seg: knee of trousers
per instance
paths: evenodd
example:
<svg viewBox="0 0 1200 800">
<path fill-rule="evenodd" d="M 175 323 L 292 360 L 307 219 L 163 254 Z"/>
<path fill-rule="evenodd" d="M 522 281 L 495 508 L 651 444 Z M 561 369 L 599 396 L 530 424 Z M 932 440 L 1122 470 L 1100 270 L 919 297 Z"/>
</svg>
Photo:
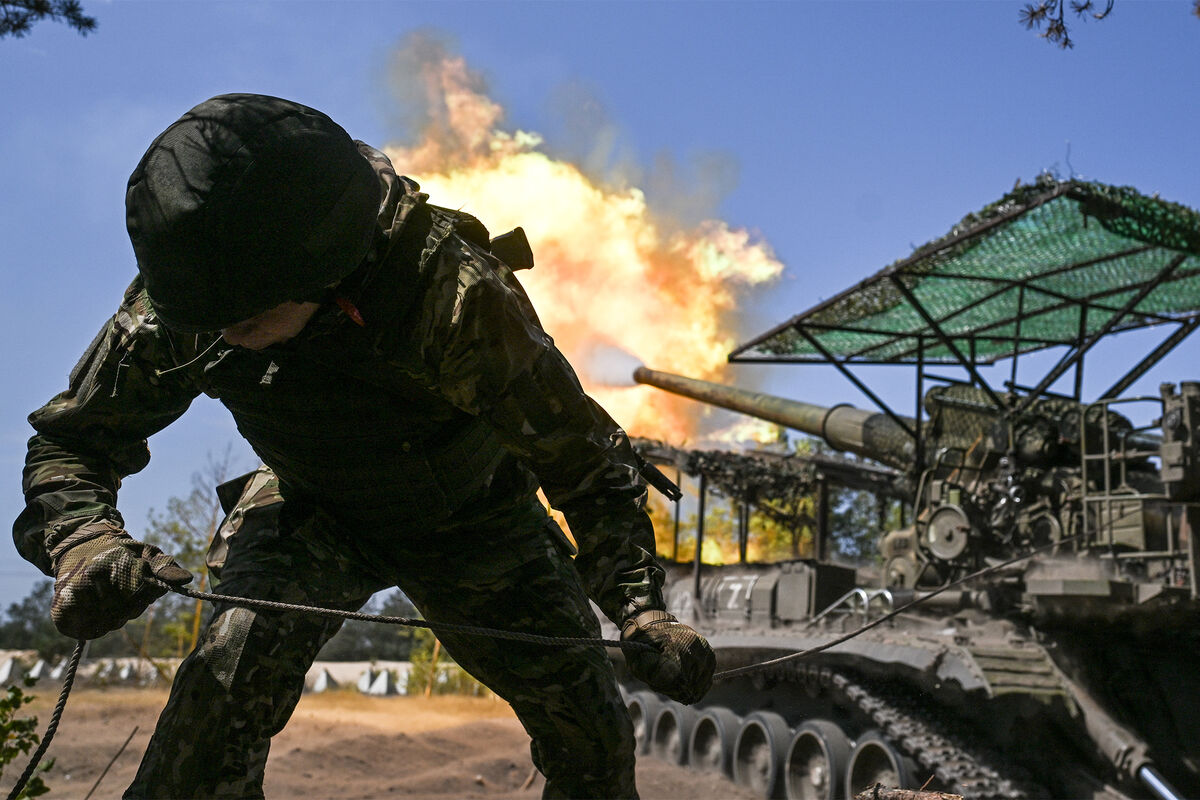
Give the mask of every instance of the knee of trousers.
<svg viewBox="0 0 1200 800">
<path fill-rule="evenodd" d="M 548 776 L 558 775 L 564 778 L 576 773 L 581 779 L 592 775 L 597 780 L 632 768 L 635 750 L 634 731 L 626 707 L 614 687 L 612 693 L 595 694 L 587 691 L 572 691 L 565 687 L 556 687 L 543 691 L 526 694 L 512 704 L 533 741 L 534 755 L 539 767 Z"/>
<path fill-rule="evenodd" d="M 260 613 L 241 607 L 218 607 L 191 659 L 231 694 L 256 690 L 250 684 L 262 684 L 281 689 L 290 682 L 301 681 L 318 649 L 340 622 L 316 618 L 303 618 L 295 614 Z"/>
<path fill-rule="evenodd" d="M 235 676 L 250 639 L 256 620 L 256 614 L 248 609 L 237 607 L 227 607 L 218 610 L 209 624 L 191 659 L 228 691 L 232 691 Z"/>
</svg>

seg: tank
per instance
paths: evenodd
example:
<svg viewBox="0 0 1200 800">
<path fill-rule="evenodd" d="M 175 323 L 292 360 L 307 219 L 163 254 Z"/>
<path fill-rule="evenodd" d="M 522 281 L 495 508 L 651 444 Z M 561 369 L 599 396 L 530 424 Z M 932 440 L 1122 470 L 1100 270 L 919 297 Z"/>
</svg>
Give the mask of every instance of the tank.
<svg viewBox="0 0 1200 800">
<path fill-rule="evenodd" d="M 817 556 L 767 564 L 667 564 L 669 610 L 707 635 L 717 654 L 719 672 L 748 667 L 819 646 L 918 598 L 924 601 L 854 638 L 820 653 L 742 672 L 718 683 L 700 705 L 681 707 L 628 680 L 624 685 L 643 751 L 700 769 L 720 770 L 764 797 L 844 798 L 877 784 L 954 792 L 969 798 L 1083 798 L 1200 797 L 1200 628 L 1194 528 L 1200 521 L 1200 383 L 1163 384 L 1158 397 L 1084 403 L 1054 396 L 1006 397 L 1007 410 L 974 385 L 948 382 L 924 393 L 922 420 L 839 405 L 824 407 L 639 367 L 634 381 L 799 430 L 899 472 L 911 523 L 880 535 L 877 580 L 864 581 L 857 570 Z M 1134 425 L 1130 402 L 1148 404 L 1152 425 Z M 958 586 L 955 582 L 990 566 L 996 570 Z M 1005 565 L 1037 548 L 1038 555 Z"/>
</svg>

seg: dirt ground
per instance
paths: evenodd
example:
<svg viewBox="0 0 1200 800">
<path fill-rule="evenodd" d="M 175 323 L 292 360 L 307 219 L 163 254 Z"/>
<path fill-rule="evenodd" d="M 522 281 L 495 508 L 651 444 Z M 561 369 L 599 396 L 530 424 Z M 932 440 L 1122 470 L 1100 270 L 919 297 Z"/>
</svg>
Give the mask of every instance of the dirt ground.
<svg viewBox="0 0 1200 800">
<path fill-rule="evenodd" d="M 499 700 L 461 697 L 368 697 L 349 689 L 304 696 L 287 728 L 274 739 L 265 784 L 267 798 L 336 798 L 340 800 L 392 797 L 451 798 L 539 798 L 543 786 L 540 775 L 533 778 L 527 737 L 507 705 Z M 53 798 L 83 798 L 134 728 L 138 730 L 91 797 L 100 800 L 119 797 L 133 776 L 166 697 L 166 689 L 77 689 L 72 693 L 59 730 L 47 755 L 56 762 L 46 777 Z M 638 785 L 642 798 L 751 798 L 756 796 L 719 775 L 698 773 L 645 756 L 638 763 Z M 56 698 L 56 692 L 39 686 L 32 709 L 44 730 Z M 20 756 L 0 781 L 5 795 L 27 761 Z"/>
</svg>

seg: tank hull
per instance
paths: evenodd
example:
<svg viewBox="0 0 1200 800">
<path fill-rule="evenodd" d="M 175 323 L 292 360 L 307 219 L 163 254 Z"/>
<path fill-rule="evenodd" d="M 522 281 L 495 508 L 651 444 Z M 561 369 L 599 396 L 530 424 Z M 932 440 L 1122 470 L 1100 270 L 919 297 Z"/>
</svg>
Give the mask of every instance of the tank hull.
<svg viewBox="0 0 1200 800">
<path fill-rule="evenodd" d="M 869 590 L 829 612 L 819 584 L 826 579 L 835 594 L 845 586 L 843 575 L 809 561 L 784 564 L 705 566 L 697 602 L 691 569 L 671 566 L 666 592 L 671 611 L 706 635 L 718 656 L 718 672 L 777 662 L 719 682 L 694 711 L 696 716 L 723 714 L 728 728 L 762 728 L 756 717 L 767 711 L 783 722 L 776 735 L 789 741 L 777 751 L 759 744 L 757 773 L 745 766 L 738 777 L 737 733 L 726 733 L 723 772 L 752 787 L 773 781 L 763 797 L 843 797 L 865 780 L 893 777 L 902 788 L 928 787 L 973 798 L 1073 797 L 1104 798 L 1155 796 L 1138 777 L 1139 768 L 1150 764 L 1180 796 L 1200 796 L 1200 647 L 1195 636 L 1200 610 L 1175 598 L 1139 608 L 1117 595 L 1121 613 L 1094 614 L 1091 623 L 1063 625 L 1058 615 L 1039 615 L 1029 602 L 1013 615 L 986 608 L 986 595 L 968 591 L 952 593 L 931 609 L 913 610 L 829 650 L 808 657 L 785 659 L 850 631 L 907 598 Z M 824 756 L 814 726 L 847 743 L 845 754 L 835 748 Z M 659 697 L 661 711 L 676 707 Z M 630 694 L 640 689 L 626 677 Z M 766 757 L 774 768 L 761 768 Z"/>
</svg>

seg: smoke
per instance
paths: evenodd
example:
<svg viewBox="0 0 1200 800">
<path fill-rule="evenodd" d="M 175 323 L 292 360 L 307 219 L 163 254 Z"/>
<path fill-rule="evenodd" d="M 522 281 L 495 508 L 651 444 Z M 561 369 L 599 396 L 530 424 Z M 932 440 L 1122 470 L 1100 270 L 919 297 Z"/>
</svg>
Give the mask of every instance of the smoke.
<svg viewBox="0 0 1200 800">
<path fill-rule="evenodd" d="M 469 67 L 463 57 L 454 53 L 447 38 L 430 30 L 408 34 L 389 59 L 387 85 L 395 105 L 392 116 L 400 132 L 400 141 L 413 144 L 392 143 L 386 150 L 401 171 L 417 178 L 430 174 L 445 174 L 476 167 L 490 160 L 535 149 L 543 143 L 539 135 L 522 131 L 506 132 L 499 127 L 504 117 L 504 109 L 489 97 L 487 81 L 481 73 Z"/>
<path fill-rule="evenodd" d="M 580 357 L 575 366 L 585 382 L 593 385 L 607 387 L 632 387 L 636 385 L 633 376 L 634 371 L 643 364 L 638 358 L 619 346 L 606 342 L 596 340 L 583 345 L 580 351 Z"/>
<path fill-rule="evenodd" d="M 699 224 L 715 215 L 721 201 L 737 187 L 740 168 L 734 156 L 726 152 L 704 151 L 690 153 L 682 158 L 664 150 L 655 153 L 648 167 L 640 163 L 628 137 L 608 111 L 599 90 L 578 81 L 569 81 L 554 91 L 549 105 L 561 121 L 561 134 L 545 145 L 546 152 L 554 157 L 574 163 L 593 181 L 615 189 L 640 187 L 655 215 L 667 228 L 680 229 Z"/>
<path fill-rule="evenodd" d="M 576 164 L 582 172 L 594 181 L 603 182 L 612 187 L 639 186 L 642 171 L 637 162 L 636 154 L 626 141 L 619 127 L 607 110 L 598 90 L 577 80 L 570 80 L 552 91 L 549 107 L 561 124 L 559 134 L 546 148 L 547 153 L 557 159 Z"/>
</svg>

